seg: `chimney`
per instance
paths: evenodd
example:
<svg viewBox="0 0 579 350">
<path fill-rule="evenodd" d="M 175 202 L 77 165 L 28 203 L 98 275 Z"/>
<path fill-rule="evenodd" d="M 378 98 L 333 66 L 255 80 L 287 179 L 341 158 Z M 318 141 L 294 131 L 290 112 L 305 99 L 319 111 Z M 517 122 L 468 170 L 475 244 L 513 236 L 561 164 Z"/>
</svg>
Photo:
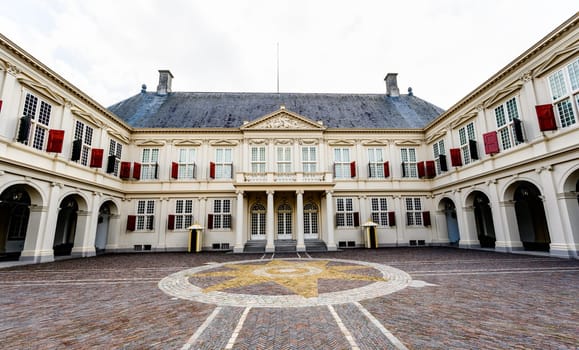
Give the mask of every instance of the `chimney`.
<svg viewBox="0 0 579 350">
<path fill-rule="evenodd" d="M 171 85 L 173 76 L 169 70 L 159 70 L 159 83 L 157 87 L 157 95 L 161 95 L 162 96 L 166 95 L 171 92 Z"/>
<path fill-rule="evenodd" d="M 397 84 L 397 73 L 388 73 L 385 78 L 386 86 L 386 94 L 387 96 L 396 97 L 400 96 L 400 93 Z"/>
</svg>

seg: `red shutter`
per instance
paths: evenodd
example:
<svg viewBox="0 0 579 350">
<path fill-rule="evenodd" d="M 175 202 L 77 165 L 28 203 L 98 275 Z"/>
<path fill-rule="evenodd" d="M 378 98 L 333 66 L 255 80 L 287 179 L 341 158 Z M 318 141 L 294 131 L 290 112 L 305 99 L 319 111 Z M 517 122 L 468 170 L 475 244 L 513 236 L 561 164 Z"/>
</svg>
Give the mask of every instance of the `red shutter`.
<svg viewBox="0 0 579 350">
<path fill-rule="evenodd" d="M 178 179 L 178 163 L 174 162 L 172 162 L 171 171 L 171 177 L 174 179 Z"/>
<path fill-rule="evenodd" d="M 352 178 L 356 177 L 356 162 L 354 161 L 353 160 L 350 164 L 350 173 Z"/>
<path fill-rule="evenodd" d="M 461 149 L 459 148 L 452 148 L 454 149 L 450 149 L 451 163 L 452 166 L 462 166 L 461 151 Z"/>
<path fill-rule="evenodd" d="M 168 230 L 174 230 L 175 224 L 175 215 L 171 214 L 169 215 L 168 216 Z"/>
<path fill-rule="evenodd" d="M 133 165 L 133 178 L 137 180 L 140 180 L 141 170 L 141 165 L 140 163 L 134 162 Z"/>
<path fill-rule="evenodd" d="M 128 179 L 130 178 L 131 164 L 130 162 L 121 162 L 121 167 L 119 177 L 122 179 Z"/>
<path fill-rule="evenodd" d="M 354 226 L 357 227 L 361 226 L 360 225 L 359 214 L 358 212 L 354 212 L 353 215 Z"/>
<path fill-rule="evenodd" d="M 390 176 L 389 166 L 389 162 L 387 161 L 383 163 L 384 171 L 384 177 L 386 178 Z"/>
<path fill-rule="evenodd" d="M 127 225 L 126 229 L 129 231 L 134 231 L 136 227 L 136 216 L 134 215 L 128 215 L 127 221 Z"/>
<path fill-rule="evenodd" d="M 49 132 L 48 138 L 47 147 L 46 151 L 48 152 L 61 153 L 63 144 L 65 130 L 54 130 L 50 129 Z"/>
<path fill-rule="evenodd" d="M 485 154 L 495 154 L 500 152 L 497 133 L 496 131 L 492 131 L 484 134 L 483 135 L 484 144 L 485 148 Z"/>
<path fill-rule="evenodd" d="M 210 178 L 215 179 L 215 172 L 216 174 L 215 168 L 215 164 L 214 162 L 210 162 L 210 166 L 209 173 Z"/>
<path fill-rule="evenodd" d="M 424 211 L 422 212 L 423 224 L 425 226 L 429 226 L 431 225 L 431 221 L 430 212 L 428 211 Z"/>
<path fill-rule="evenodd" d="M 421 178 L 425 177 L 425 165 L 424 161 L 421 161 L 416 163 L 418 172 L 418 177 Z"/>
<path fill-rule="evenodd" d="M 101 168 L 102 166 L 104 150 L 102 149 L 92 149 L 91 152 L 91 156 L 90 167 L 93 168 Z"/>
<path fill-rule="evenodd" d="M 209 229 L 213 229 L 213 214 L 208 214 L 207 227 Z"/>
<path fill-rule="evenodd" d="M 0 113 L 1 111 L 3 102 L 4 101 L 0 100 Z"/>
<path fill-rule="evenodd" d="M 390 211 L 389 213 L 388 211 L 388 220 L 389 226 L 395 226 L 396 224 L 395 213 L 394 211 Z"/>
<path fill-rule="evenodd" d="M 539 125 L 540 131 L 544 131 L 555 130 L 557 129 L 553 107 L 550 103 L 546 105 L 539 105 L 535 106 Z"/>
<path fill-rule="evenodd" d="M 432 161 L 427 161 L 425 162 L 426 168 L 426 177 L 430 179 L 435 177 L 436 176 L 435 163 L 435 162 L 431 160 Z"/>
</svg>

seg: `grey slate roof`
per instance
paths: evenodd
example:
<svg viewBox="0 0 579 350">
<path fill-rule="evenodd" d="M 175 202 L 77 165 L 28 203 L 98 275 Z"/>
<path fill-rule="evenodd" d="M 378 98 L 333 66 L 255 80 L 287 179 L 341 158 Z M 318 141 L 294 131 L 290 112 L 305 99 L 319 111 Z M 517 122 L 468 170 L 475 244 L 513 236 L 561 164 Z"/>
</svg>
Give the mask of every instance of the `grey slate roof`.
<svg viewBox="0 0 579 350">
<path fill-rule="evenodd" d="M 244 121 L 251 121 L 276 111 L 283 105 L 288 110 L 315 121 L 322 121 L 326 127 L 333 128 L 422 128 L 442 113 L 442 109 L 413 95 L 402 95 L 395 97 L 377 94 L 323 94 L 301 93 L 233 93 L 201 92 L 172 92 L 161 97 L 154 92 L 142 92 L 107 108 L 133 127 L 154 128 L 237 128 L 242 126 Z"/>
</svg>

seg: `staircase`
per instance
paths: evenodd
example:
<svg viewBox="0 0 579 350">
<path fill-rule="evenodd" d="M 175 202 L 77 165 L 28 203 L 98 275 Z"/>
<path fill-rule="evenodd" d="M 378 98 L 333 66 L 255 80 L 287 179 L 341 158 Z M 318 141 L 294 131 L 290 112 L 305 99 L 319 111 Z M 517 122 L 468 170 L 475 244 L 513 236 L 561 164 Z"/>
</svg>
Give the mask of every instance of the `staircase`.
<svg viewBox="0 0 579 350">
<path fill-rule="evenodd" d="M 327 247 L 325 243 L 321 240 L 305 240 L 306 252 L 327 252 Z"/>
<path fill-rule="evenodd" d="M 275 246 L 275 252 L 278 253 L 285 253 L 290 252 L 288 253 L 296 252 L 296 248 L 297 242 L 296 240 L 277 240 L 274 242 Z"/>
<path fill-rule="evenodd" d="M 266 240 L 251 240 L 247 241 L 244 247 L 244 252 L 249 253 L 263 253 L 265 252 Z"/>
</svg>

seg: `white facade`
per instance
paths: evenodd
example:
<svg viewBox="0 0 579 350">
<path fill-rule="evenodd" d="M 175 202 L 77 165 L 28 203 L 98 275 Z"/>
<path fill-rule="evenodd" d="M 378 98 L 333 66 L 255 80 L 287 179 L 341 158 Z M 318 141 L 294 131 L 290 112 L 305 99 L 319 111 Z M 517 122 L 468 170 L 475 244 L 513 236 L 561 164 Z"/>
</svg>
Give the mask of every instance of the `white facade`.
<svg viewBox="0 0 579 350">
<path fill-rule="evenodd" d="M 363 224 L 374 221 L 379 246 L 435 245 L 455 244 L 464 248 L 487 247 L 500 251 L 547 250 L 552 256 L 579 257 L 579 128 L 579 33 L 577 14 L 476 89 L 423 129 L 332 129 L 283 107 L 234 129 L 137 129 L 128 125 L 4 37 L 0 39 L 0 255 L 20 254 L 20 260 L 52 261 L 55 254 L 91 256 L 100 251 L 181 251 L 187 249 L 190 224 L 197 223 L 203 227 L 203 249 L 244 251 L 252 246 L 271 252 L 288 240 L 299 251 L 305 251 L 311 242 L 324 242 L 328 250 L 364 246 Z"/>
</svg>

